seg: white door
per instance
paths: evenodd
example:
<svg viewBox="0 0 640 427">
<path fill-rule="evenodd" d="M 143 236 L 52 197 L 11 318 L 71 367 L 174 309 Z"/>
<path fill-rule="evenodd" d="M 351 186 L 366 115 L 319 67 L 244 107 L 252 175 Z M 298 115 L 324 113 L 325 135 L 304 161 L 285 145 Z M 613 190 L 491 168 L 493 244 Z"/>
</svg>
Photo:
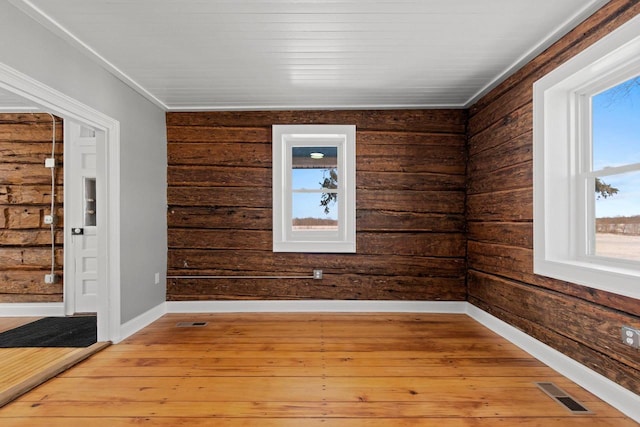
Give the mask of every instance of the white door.
<svg viewBox="0 0 640 427">
<path fill-rule="evenodd" d="M 65 305 L 67 314 L 84 313 L 97 313 L 97 222 L 100 217 L 96 203 L 96 131 L 68 120 L 64 122 L 65 130 L 65 150 L 64 154 L 65 182 L 65 231 L 65 244 L 71 244 L 65 251 L 72 259 L 70 263 L 65 263 L 70 271 L 65 271 Z"/>
</svg>

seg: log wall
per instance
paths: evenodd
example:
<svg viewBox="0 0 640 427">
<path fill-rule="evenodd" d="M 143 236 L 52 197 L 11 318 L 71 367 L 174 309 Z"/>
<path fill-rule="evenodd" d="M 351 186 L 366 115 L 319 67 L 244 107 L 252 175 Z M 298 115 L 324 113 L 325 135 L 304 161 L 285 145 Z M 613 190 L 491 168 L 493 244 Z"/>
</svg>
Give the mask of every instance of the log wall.
<svg viewBox="0 0 640 427">
<path fill-rule="evenodd" d="M 50 214 L 51 192 L 51 170 L 44 167 L 44 159 L 51 156 L 52 142 L 52 118 L 47 114 L 33 114 L 29 113 L 15 114 L 0 113 L 0 303 L 13 302 L 62 302 L 62 279 L 55 284 L 44 284 L 44 275 L 50 271 L 51 255 L 51 239 L 50 226 L 44 223 L 44 215 Z M 63 137 L 62 120 L 56 118 L 56 159 L 58 166 L 56 170 L 56 214 L 59 220 L 55 231 L 56 249 L 56 272 L 61 278 L 63 258 L 62 240 L 63 214 L 62 171 Z"/>
<path fill-rule="evenodd" d="M 459 110 L 401 111 L 317 111 L 168 113 L 168 275 L 310 275 L 315 267 L 324 270 L 324 280 L 170 279 L 167 284 L 167 300 L 308 299 L 428 300 L 466 300 L 464 223 L 466 112 Z M 271 128 L 272 124 L 355 124 L 357 128 L 357 254 L 272 253 L 272 209 Z"/>
<path fill-rule="evenodd" d="M 636 1 L 613 0 L 592 16 L 472 106 L 469 111 L 468 138 L 467 224 L 468 228 L 468 300 L 473 304 L 518 328 L 636 393 L 640 393 L 640 360 L 638 351 L 621 344 L 621 325 L 640 327 L 640 304 L 636 300 L 533 274 L 533 243 L 532 220 L 533 216 L 532 169 L 532 86 L 535 81 L 640 12 L 640 3 Z"/>
</svg>

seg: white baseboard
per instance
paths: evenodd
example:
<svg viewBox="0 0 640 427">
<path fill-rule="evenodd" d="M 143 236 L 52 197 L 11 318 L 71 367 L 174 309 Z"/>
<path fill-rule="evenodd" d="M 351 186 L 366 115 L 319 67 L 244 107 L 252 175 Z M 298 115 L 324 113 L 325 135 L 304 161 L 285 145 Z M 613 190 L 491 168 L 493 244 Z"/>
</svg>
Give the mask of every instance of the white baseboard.
<svg viewBox="0 0 640 427">
<path fill-rule="evenodd" d="M 534 357 L 587 390 L 634 420 L 640 423 L 640 396 L 632 392 L 547 345 L 475 306 L 468 304 L 467 313 L 472 318 L 530 354 Z"/>
<path fill-rule="evenodd" d="M 342 300 L 268 300 L 262 301 L 252 300 L 250 301 L 201 301 L 167 302 L 167 313 L 261 313 L 272 312 L 276 313 L 299 312 L 343 312 L 348 313 L 379 312 L 434 313 L 455 313 L 462 314 L 466 313 L 467 302 L 400 301 Z"/>
<path fill-rule="evenodd" d="M 112 342 L 115 344 L 123 340 L 141 330 L 161 317 L 166 313 L 166 303 L 162 303 L 121 325 L 117 340 Z"/>
<path fill-rule="evenodd" d="M 49 317 L 58 317 L 65 316 L 65 310 L 64 303 L 60 302 L 61 303 L 4 303 L 0 304 L 0 317 Z"/>
</svg>

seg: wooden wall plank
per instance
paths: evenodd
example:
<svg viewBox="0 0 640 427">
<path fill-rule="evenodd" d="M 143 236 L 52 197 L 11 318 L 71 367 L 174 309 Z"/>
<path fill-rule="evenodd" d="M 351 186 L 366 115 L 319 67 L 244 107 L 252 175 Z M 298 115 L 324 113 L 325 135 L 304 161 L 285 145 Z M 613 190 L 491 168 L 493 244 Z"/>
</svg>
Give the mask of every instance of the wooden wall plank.
<svg viewBox="0 0 640 427">
<path fill-rule="evenodd" d="M 10 161 L 13 163 L 36 163 L 41 165 L 44 164 L 44 159 L 51 157 L 51 140 L 49 139 L 48 141 L 35 143 L 10 141 L 10 142 L 0 140 L 0 158 L 4 161 Z M 61 143 L 56 145 L 55 155 L 61 155 L 63 150 L 63 144 Z"/>
<path fill-rule="evenodd" d="M 0 242 L 2 242 L 2 246 L 15 246 L 26 247 L 49 246 L 51 242 L 51 237 L 50 230 L 40 229 L 35 230 L 0 230 Z M 63 234 L 62 230 L 57 230 L 55 233 L 55 240 L 56 246 L 62 245 L 63 239 Z"/>
<path fill-rule="evenodd" d="M 464 228 L 464 216 L 459 214 L 407 212 L 393 210 L 373 209 L 362 209 L 357 212 L 357 229 L 360 231 L 415 231 L 448 232 L 455 233 Z"/>
<path fill-rule="evenodd" d="M 356 275 L 345 274 L 338 277 L 328 273 L 321 282 L 310 279 L 292 279 L 262 280 L 263 284 L 259 287 L 247 280 L 228 279 L 208 280 L 169 280 L 167 291 L 172 294 L 172 301 L 206 300 L 267 299 L 336 299 L 347 300 L 360 299 L 389 300 L 433 300 L 462 301 L 466 300 L 466 292 L 464 288 L 464 277 L 457 278 Z"/>
<path fill-rule="evenodd" d="M 492 124 L 486 129 L 476 134 L 469 133 L 469 139 L 468 146 L 470 159 L 480 152 L 500 145 L 504 143 L 517 138 L 526 133 L 532 132 L 533 117 L 532 104 L 533 103 L 529 102 L 517 110 L 510 113 L 498 121 Z"/>
<path fill-rule="evenodd" d="M 171 185 L 203 187 L 266 187 L 270 188 L 272 179 L 271 169 L 265 167 L 261 168 L 228 166 L 178 166 L 168 165 L 167 176 L 168 181 Z"/>
<path fill-rule="evenodd" d="M 401 114 L 390 114 L 385 110 L 372 110 L 352 111 L 348 110 L 328 111 L 261 111 L 248 113 L 242 112 L 217 112 L 213 114 L 193 112 L 180 112 L 172 113 L 167 116 L 167 123 L 168 127 L 177 126 L 205 126 L 229 128 L 245 127 L 264 128 L 263 132 L 268 132 L 267 142 L 271 140 L 270 126 L 274 124 L 355 124 L 361 130 L 440 133 L 464 134 L 466 127 L 466 114 L 460 110 L 452 114 L 451 110 L 434 110 L 403 110 Z"/>
<path fill-rule="evenodd" d="M 485 174 L 477 173 L 469 176 L 467 182 L 467 188 L 468 194 L 489 193 L 493 193 L 500 191 L 516 190 L 525 186 L 531 182 L 533 178 L 532 162 L 531 161 L 495 170 Z"/>
<path fill-rule="evenodd" d="M 4 271 L 9 269 L 24 270 L 42 269 L 42 259 L 50 259 L 51 255 L 50 248 L 19 248 L 3 247 L 0 256 L 0 271 Z M 55 251 L 56 268 L 61 270 L 63 263 L 63 250 L 60 248 Z"/>
<path fill-rule="evenodd" d="M 25 120 L 15 119 L 17 120 L 3 120 L 7 113 L 2 113 L 2 117 L 0 117 L 0 141 L 4 142 L 19 143 L 46 142 L 51 142 L 52 138 L 51 119 L 49 115 L 45 116 L 41 114 L 35 114 L 36 118 L 28 118 Z M 61 125 L 56 131 L 56 141 L 63 141 L 63 131 Z M 49 152 L 52 150 L 49 147 Z"/>
<path fill-rule="evenodd" d="M 202 187 L 198 187 L 181 184 L 170 185 L 167 191 L 167 196 L 170 209 L 175 206 L 180 206 L 185 208 L 202 206 L 211 208 L 228 207 L 257 208 L 267 208 L 271 209 L 272 201 L 272 194 L 271 187 L 255 186 L 257 187 L 222 187 L 218 186 Z"/>
<path fill-rule="evenodd" d="M 403 146 L 389 145 L 365 145 L 366 142 L 359 141 L 356 157 L 357 161 L 357 170 L 362 171 L 391 172 L 401 171 L 405 173 L 438 173 L 452 175 L 465 175 L 465 153 L 463 143 L 464 139 L 460 138 L 460 143 L 454 146 L 445 145 L 433 148 L 420 145 L 407 145 Z"/>
<path fill-rule="evenodd" d="M 440 173 L 413 173 L 409 174 L 404 172 L 387 172 L 359 170 L 356 179 L 356 188 L 362 190 L 375 190 L 381 187 L 391 190 L 438 191 L 447 191 L 458 192 L 465 189 L 465 176 Z"/>
<path fill-rule="evenodd" d="M 544 52 L 502 83 L 470 108 L 468 127 L 468 162 L 466 219 L 467 225 L 468 298 L 470 302 L 524 331 L 638 394 L 640 381 L 640 364 L 636 351 L 621 344 L 620 329 L 623 325 L 640 325 L 640 304 L 634 299 L 536 275 L 533 271 L 533 204 L 532 151 L 533 147 L 532 118 L 532 86 L 535 81 L 640 12 L 640 2 L 625 0 L 613 0 Z"/>
<path fill-rule="evenodd" d="M 271 146 L 268 144 L 263 144 L 243 143 L 243 150 L 239 152 L 233 149 L 237 147 L 237 142 L 230 143 L 202 144 L 176 143 L 168 144 L 168 163 L 172 165 L 199 165 L 208 166 L 217 164 L 220 165 L 244 167 L 268 167 L 271 163 Z"/>
<path fill-rule="evenodd" d="M 51 185 L 0 185 L 0 205 L 13 205 L 17 204 L 22 205 L 50 205 L 51 201 Z M 63 200 L 62 190 L 64 190 L 60 184 L 55 187 L 55 196 L 57 203 Z"/>
<path fill-rule="evenodd" d="M 308 274 L 314 265 L 323 265 L 328 274 L 334 273 L 338 274 L 381 275 L 391 275 L 423 277 L 440 277 L 447 278 L 465 276 L 465 260 L 458 257 L 445 258 L 418 256 L 384 255 L 364 255 L 356 254 L 337 258 L 334 254 L 308 254 L 264 252 L 250 249 L 239 251 L 195 249 L 181 249 L 173 248 L 168 255 L 168 266 L 170 275 L 196 274 L 200 272 L 209 275 L 222 275 L 240 272 L 249 275 L 259 275 L 277 271 L 285 273 Z"/>
<path fill-rule="evenodd" d="M 392 211 L 452 214 L 456 214 L 460 213 L 460 207 L 464 205 L 464 191 L 420 191 L 388 189 L 384 191 L 368 190 L 357 191 L 356 199 L 358 207 L 365 207 L 371 209 L 394 210 Z"/>
<path fill-rule="evenodd" d="M 313 268 L 323 268 L 326 279 L 308 284 L 293 280 L 266 283 L 259 280 L 170 280 L 168 300 L 211 299 L 326 299 L 373 299 L 464 300 L 466 292 L 464 283 L 465 231 L 464 221 L 466 142 L 465 128 L 466 112 L 459 110 L 408 110 L 404 111 L 335 111 L 168 113 L 168 197 L 169 275 L 181 273 L 226 275 L 231 274 L 278 275 L 284 273 L 310 275 Z M 282 123 L 343 123 L 357 125 L 357 254 L 276 254 L 272 253 L 271 125 Z"/>
<path fill-rule="evenodd" d="M 30 185 L 47 184 L 51 184 L 51 170 L 44 167 L 44 158 L 41 162 L 27 163 L 9 163 L 4 158 L 0 164 L 0 185 L 5 184 Z M 63 169 L 59 166 L 56 170 L 56 185 L 62 185 L 63 173 Z"/>
<path fill-rule="evenodd" d="M 533 196 L 532 187 L 509 190 L 478 194 L 468 194 L 466 202 L 467 221 L 506 221 L 511 222 L 532 221 L 533 217 Z"/>
<path fill-rule="evenodd" d="M 531 143 L 532 137 L 532 131 L 528 131 L 521 135 L 502 144 L 480 151 L 470 158 L 466 169 L 471 177 L 477 173 L 488 172 L 499 169 L 526 162 L 531 162 L 533 159 Z"/>
<path fill-rule="evenodd" d="M 12 296 L 21 298 L 16 298 L 16 302 L 26 302 L 32 297 L 39 295 L 50 295 L 58 297 L 62 294 L 62 280 L 55 284 L 44 284 L 44 275 L 51 271 L 47 268 L 40 268 L 40 270 L 6 270 L 0 271 L 0 278 L 2 282 L 2 294 L 6 297 Z M 55 273 L 62 275 L 62 270 L 56 270 Z M 10 299 L 4 301 L 2 302 L 10 302 Z M 39 302 L 36 298 L 33 302 Z"/>
<path fill-rule="evenodd" d="M 44 276 L 50 270 L 51 234 L 49 225 L 44 224 L 44 216 L 50 213 L 51 193 L 51 170 L 44 167 L 44 159 L 51 157 L 52 141 L 52 118 L 47 114 L 16 114 L 0 113 L 0 302 L 62 302 L 61 281 L 55 285 L 44 284 Z M 56 119 L 56 144 L 55 157 L 57 161 L 55 195 L 57 220 L 55 235 L 56 251 L 56 274 L 62 276 L 63 211 L 63 128 L 61 119 Z"/>
<path fill-rule="evenodd" d="M 498 245 L 514 246 L 527 249 L 533 249 L 533 228 L 532 223 L 528 222 L 469 222 L 467 225 L 467 236 L 469 241 L 500 244 Z"/>
<path fill-rule="evenodd" d="M 236 122 L 235 125 L 229 126 L 220 125 L 218 126 L 208 126 L 193 119 L 193 114 L 199 115 L 197 113 L 173 113 L 167 116 L 167 136 L 168 140 L 178 143 L 258 143 L 269 144 L 271 140 L 271 129 L 266 127 L 260 128 L 252 128 L 249 124 Z M 185 121 L 181 123 L 174 120 L 175 114 L 179 114 Z"/>
<path fill-rule="evenodd" d="M 246 229 L 271 230 L 272 216 L 271 208 L 255 208 L 231 206 L 186 207 L 175 205 L 168 213 L 168 224 L 170 228 L 178 226 L 182 228 Z M 359 209 L 357 213 L 357 230 L 362 231 L 425 231 L 458 232 L 464 228 L 464 216 L 460 214 L 448 214 L 413 212 L 407 212 L 395 210 L 371 209 Z"/>
<path fill-rule="evenodd" d="M 0 293 L 0 303 L 41 303 L 48 302 L 54 303 L 61 302 L 61 294 L 8 294 Z"/>
</svg>

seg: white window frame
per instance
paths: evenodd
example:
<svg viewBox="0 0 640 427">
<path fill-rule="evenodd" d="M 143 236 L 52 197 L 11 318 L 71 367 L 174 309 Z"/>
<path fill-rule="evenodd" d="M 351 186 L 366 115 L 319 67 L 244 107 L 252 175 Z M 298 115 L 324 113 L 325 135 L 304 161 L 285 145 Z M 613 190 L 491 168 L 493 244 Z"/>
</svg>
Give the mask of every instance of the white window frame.
<svg viewBox="0 0 640 427">
<path fill-rule="evenodd" d="M 591 255 L 589 222 L 593 215 L 588 192 L 594 190 L 585 186 L 590 157 L 590 134 L 590 96 L 640 73 L 640 16 L 638 16 L 537 81 L 533 86 L 534 238 L 534 273 L 634 298 L 640 298 L 640 263 L 619 261 Z"/>
<path fill-rule="evenodd" d="M 272 132 L 273 174 L 273 252 L 343 253 L 356 253 L 356 187 L 355 183 L 356 169 L 355 155 L 356 129 L 354 125 L 273 125 Z M 295 146 L 323 147 L 322 146 L 336 147 L 338 152 L 338 229 L 334 231 L 308 231 L 292 229 L 292 148 Z"/>
</svg>

